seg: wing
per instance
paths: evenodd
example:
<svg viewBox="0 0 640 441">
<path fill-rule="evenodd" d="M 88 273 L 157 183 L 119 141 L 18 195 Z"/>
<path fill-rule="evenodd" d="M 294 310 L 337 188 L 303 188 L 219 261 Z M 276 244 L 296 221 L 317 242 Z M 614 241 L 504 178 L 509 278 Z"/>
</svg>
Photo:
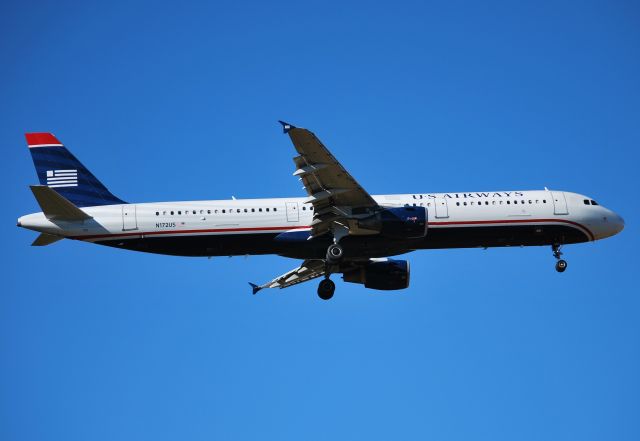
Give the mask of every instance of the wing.
<svg viewBox="0 0 640 441">
<path fill-rule="evenodd" d="M 253 294 L 255 294 L 262 289 L 267 288 L 284 288 L 313 279 L 322 276 L 325 271 L 325 264 L 323 260 L 305 260 L 300 267 L 294 269 L 262 285 L 250 284 L 253 290 Z"/>
<path fill-rule="evenodd" d="M 311 131 L 293 126 L 287 123 L 280 121 L 283 126 L 284 132 L 288 133 L 299 155 L 293 159 L 297 169 L 293 174 L 300 178 L 309 197 L 305 202 L 312 204 L 314 209 L 314 219 L 312 223 L 312 238 L 330 232 L 337 222 L 349 230 L 344 220 L 352 217 L 355 212 L 378 208 L 378 204 L 356 181 Z"/>
</svg>

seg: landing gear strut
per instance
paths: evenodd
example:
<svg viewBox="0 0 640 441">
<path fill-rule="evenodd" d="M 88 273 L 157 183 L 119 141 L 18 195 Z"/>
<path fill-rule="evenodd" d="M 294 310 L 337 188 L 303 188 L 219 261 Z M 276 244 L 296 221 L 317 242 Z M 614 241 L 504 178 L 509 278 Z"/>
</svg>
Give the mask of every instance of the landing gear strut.
<svg viewBox="0 0 640 441">
<path fill-rule="evenodd" d="M 560 251 L 561 245 L 557 244 L 553 244 L 552 247 L 553 254 L 554 256 L 557 260 L 555 267 L 556 271 L 561 273 L 565 271 L 567 267 L 567 263 L 565 260 L 561 259 L 561 257 L 563 253 Z"/>
<path fill-rule="evenodd" d="M 324 300 L 328 300 L 332 298 L 334 294 L 335 290 L 335 283 L 327 277 L 321 281 L 318 287 L 318 296 Z"/>
<path fill-rule="evenodd" d="M 339 264 L 343 257 L 344 251 L 342 247 L 338 242 L 338 239 L 334 239 L 334 243 L 329 246 L 327 250 L 325 262 L 325 279 L 321 281 L 318 287 L 318 296 L 324 300 L 328 300 L 332 298 L 335 291 L 335 283 L 329 279 L 332 272 L 334 272 L 339 268 Z"/>
</svg>

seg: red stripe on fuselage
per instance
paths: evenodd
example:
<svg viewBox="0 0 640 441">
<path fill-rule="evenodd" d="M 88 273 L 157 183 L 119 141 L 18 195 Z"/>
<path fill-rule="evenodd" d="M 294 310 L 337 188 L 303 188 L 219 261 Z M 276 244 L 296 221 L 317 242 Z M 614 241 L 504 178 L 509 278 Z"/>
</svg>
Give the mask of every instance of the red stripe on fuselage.
<svg viewBox="0 0 640 441">
<path fill-rule="evenodd" d="M 171 230 L 167 231 L 138 232 L 109 234 L 70 237 L 71 239 L 86 240 L 91 239 L 118 238 L 123 237 L 161 235 L 211 233 L 224 233 L 272 231 L 285 231 L 311 229 L 309 226 L 298 226 L 296 227 L 287 226 L 283 227 L 255 227 L 220 229 Z M 565 223 L 581 229 L 587 232 L 591 241 L 595 240 L 593 233 L 586 227 L 576 222 L 563 219 L 512 219 L 508 220 L 489 220 L 467 221 L 453 221 L 429 222 L 428 226 L 455 226 L 497 224 L 535 224 L 544 222 L 559 223 Z"/>
</svg>

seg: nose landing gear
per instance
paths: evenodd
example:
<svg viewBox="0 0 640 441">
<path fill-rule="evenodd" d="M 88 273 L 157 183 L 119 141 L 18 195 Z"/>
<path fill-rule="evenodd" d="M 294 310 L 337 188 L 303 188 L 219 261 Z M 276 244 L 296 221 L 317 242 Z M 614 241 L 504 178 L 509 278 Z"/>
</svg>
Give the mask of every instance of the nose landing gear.
<svg viewBox="0 0 640 441">
<path fill-rule="evenodd" d="M 557 244 L 553 244 L 552 247 L 553 254 L 554 256 L 557 260 L 555 267 L 556 271 L 560 273 L 564 272 L 566 269 L 568 264 L 565 260 L 561 259 L 562 254 L 564 254 L 559 250 L 561 249 L 561 245 Z"/>
</svg>

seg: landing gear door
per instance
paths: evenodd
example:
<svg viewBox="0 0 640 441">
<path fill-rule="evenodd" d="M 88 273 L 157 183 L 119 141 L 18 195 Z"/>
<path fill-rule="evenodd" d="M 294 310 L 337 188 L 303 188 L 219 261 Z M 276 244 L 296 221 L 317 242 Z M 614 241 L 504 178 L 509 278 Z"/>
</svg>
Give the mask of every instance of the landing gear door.
<svg viewBox="0 0 640 441">
<path fill-rule="evenodd" d="M 435 217 L 438 218 L 448 218 L 448 209 L 447 200 L 444 198 L 436 198 L 434 199 L 435 211 Z"/>
<path fill-rule="evenodd" d="M 554 207 L 554 215 L 568 215 L 568 210 L 567 204 L 564 192 L 556 192 L 550 191 Z"/>
<path fill-rule="evenodd" d="M 287 222 L 297 222 L 299 221 L 299 217 L 298 204 L 297 202 L 287 202 L 286 205 Z"/>
<path fill-rule="evenodd" d="M 136 205 L 132 204 L 122 205 L 122 211 L 123 231 L 134 230 L 138 229 L 137 222 L 136 209 Z"/>
</svg>

